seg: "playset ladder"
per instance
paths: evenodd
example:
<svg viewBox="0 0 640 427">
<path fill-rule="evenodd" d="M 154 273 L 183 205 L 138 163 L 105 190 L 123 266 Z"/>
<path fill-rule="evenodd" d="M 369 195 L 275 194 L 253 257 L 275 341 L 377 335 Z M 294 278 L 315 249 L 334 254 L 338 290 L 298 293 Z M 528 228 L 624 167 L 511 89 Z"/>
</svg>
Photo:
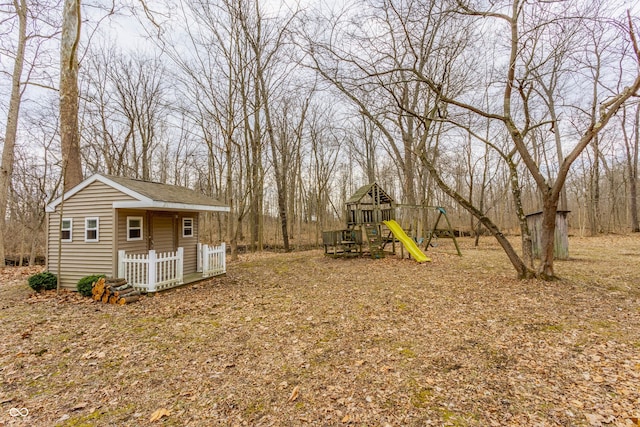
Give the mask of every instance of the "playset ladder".
<svg viewBox="0 0 640 427">
<path fill-rule="evenodd" d="M 386 257 L 385 256 L 383 248 L 383 244 L 381 236 L 377 226 L 369 225 L 365 225 L 364 227 L 367 238 L 367 241 L 369 245 L 369 250 L 372 258 L 377 259 Z"/>
</svg>

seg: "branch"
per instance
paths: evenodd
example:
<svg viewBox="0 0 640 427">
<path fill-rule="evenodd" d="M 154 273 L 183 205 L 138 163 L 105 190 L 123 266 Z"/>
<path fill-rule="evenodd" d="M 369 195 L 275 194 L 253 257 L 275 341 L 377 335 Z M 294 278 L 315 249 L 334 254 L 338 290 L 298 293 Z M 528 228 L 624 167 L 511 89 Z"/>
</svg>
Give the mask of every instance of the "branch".
<svg viewBox="0 0 640 427">
<path fill-rule="evenodd" d="M 162 32 L 162 28 L 161 27 L 156 21 L 154 17 L 152 12 L 147 5 L 145 0 L 139 0 L 139 1 L 148 20 L 155 26 L 158 31 L 158 35 L 160 36 Z"/>
<path fill-rule="evenodd" d="M 479 11 L 471 9 L 460 0 L 457 0 L 458 7 L 462 9 L 463 12 L 457 12 L 469 16 L 479 16 L 484 18 L 489 17 L 493 17 L 505 20 L 508 22 L 512 21 L 510 17 L 506 15 L 494 12 L 486 11 Z"/>
<path fill-rule="evenodd" d="M 589 127 L 576 146 L 567 156 L 562 164 L 558 176 L 562 172 L 567 173 L 571 164 L 591 141 L 618 111 L 626 101 L 637 93 L 640 89 L 640 73 L 636 78 L 632 86 L 626 88 L 619 94 L 600 106 L 600 120 Z"/>
<path fill-rule="evenodd" d="M 629 29 L 629 33 L 638 65 L 640 65 L 640 49 L 634 32 L 634 28 L 629 9 L 627 9 L 627 14 Z"/>
<path fill-rule="evenodd" d="M 59 89 L 52 86 L 47 85 L 38 83 L 31 81 L 26 81 L 21 83 L 21 84 L 26 86 L 26 85 L 38 87 L 49 90 L 52 90 L 56 92 L 59 92 Z"/>
</svg>

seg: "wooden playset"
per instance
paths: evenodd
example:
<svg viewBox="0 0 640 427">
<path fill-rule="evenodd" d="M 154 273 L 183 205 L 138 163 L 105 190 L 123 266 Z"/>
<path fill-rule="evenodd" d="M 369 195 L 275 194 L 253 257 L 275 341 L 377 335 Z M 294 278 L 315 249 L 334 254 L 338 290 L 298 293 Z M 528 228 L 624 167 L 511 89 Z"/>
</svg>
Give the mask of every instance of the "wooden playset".
<svg viewBox="0 0 640 427">
<path fill-rule="evenodd" d="M 409 237 L 395 219 L 396 205 L 393 199 L 376 183 L 372 183 L 359 188 L 346 202 L 346 229 L 323 231 L 322 233 L 325 255 L 336 257 L 361 256 L 368 253 L 372 258 L 384 258 L 386 245 L 390 244 L 390 254 L 396 254 L 396 242 L 402 243 L 401 249 L 403 256 L 405 249 L 418 262 L 431 261 L 418 247 L 416 242 L 413 238 Z M 439 208 L 438 222 L 442 213 L 446 217 L 445 209 Z M 451 226 L 447 218 L 447 225 Z M 433 234 L 435 227 L 429 235 Z"/>
</svg>

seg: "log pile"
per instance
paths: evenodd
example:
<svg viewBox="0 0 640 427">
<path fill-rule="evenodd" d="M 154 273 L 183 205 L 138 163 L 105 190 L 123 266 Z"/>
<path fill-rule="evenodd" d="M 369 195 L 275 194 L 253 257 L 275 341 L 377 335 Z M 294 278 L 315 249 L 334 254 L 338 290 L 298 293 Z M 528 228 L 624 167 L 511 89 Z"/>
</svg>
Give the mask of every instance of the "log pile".
<svg viewBox="0 0 640 427">
<path fill-rule="evenodd" d="M 140 297 L 141 294 L 139 290 L 135 290 L 131 285 L 127 284 L 127 280 L 117 278 L 113 279 L 109 278 L 101 278 L 92 284 L 92 298 L 96 301 L 104 303 L 123 305 L 137 301 Z"/>
</svg>

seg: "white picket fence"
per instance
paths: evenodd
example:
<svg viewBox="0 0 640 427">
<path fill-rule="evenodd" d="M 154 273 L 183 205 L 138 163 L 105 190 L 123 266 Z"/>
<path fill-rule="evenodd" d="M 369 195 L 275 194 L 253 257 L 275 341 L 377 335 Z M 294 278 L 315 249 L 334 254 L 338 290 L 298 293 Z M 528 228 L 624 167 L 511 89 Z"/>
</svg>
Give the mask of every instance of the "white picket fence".
<svg viewBox="0 0 640 427">
<path fill-rule="evenodd" d="M 204 244 L 198 244 L 198 271 L 202 271 L 204 277 L 209 277 L 224 274 L 226 273 L 226 246 L 224 242 L 219 246 L 211 246 Z"/>
<path fill-rule="evenodd" d="M 123 250 L 118 251 L 118 277 L 125 278 L 129 284 L 135 288 L 148 292 L 154 292 L 183 284 L 184 280 L 184 249 L 180 246 L 177 251 L 160 253 L 153 250 L 143 254 L 128 254 Z M 210 277 L 226 273 L 226 246 L 224 242 L 219 246 L 213 246 L 198 244 L 197 251 L 197 271 L 202 273 L 202 277 Z"/>
<path fill-rule="evenodd" d="M 125 278 L 129 284 L 135 288 L 148 292 L 152 292 L 173 287 L 183 283 L 183 268 L 184 252 L 181 246 L 174 252 L 170 252 L 158 253 L 154 250 L 150 250 L 147 254 L 128 254 L 123 250 L 118 251 L 118 277 Z"/>
</svg>

